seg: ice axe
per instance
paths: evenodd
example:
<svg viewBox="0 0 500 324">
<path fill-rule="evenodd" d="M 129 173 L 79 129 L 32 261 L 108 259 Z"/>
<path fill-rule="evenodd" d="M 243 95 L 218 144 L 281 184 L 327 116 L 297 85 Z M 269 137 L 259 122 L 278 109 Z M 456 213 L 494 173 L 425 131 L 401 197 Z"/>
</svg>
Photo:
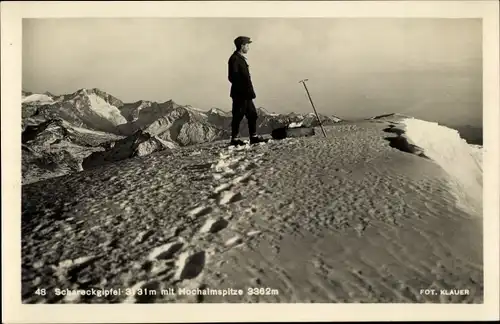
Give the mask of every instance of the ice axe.
<svg viewBox="0 0 500 324">
<path fill-rule="evenodd" d="M 327 137 L 326 133 L 324 129 L 319 116 L 316 110 L 314 105 L 307 87 L 305 82 L 309 80 L 308 79 L 304 79 L 298 82 L 303 84 L 307 94 L 310 102 L 318 120 L 320 126 L 325 138 Z"/>
</svg>

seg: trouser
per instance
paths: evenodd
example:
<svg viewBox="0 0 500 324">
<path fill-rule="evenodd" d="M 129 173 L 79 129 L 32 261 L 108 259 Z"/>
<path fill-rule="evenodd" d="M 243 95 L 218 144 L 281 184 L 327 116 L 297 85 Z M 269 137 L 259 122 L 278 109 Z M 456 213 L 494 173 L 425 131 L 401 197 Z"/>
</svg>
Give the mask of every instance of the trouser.
<svg viewBox="0 0 500 324">
<path fill-rule="evenodd" d="M 238 137 L 240 124 L 244 116 L 247 118 L 248 124 L 249 134 L 251 137 L 256 135 L 257 112 L 252 99 L 241 99 L 233 98 L 232 109 L 232 137 L 233 139 Z"/>
</svg>

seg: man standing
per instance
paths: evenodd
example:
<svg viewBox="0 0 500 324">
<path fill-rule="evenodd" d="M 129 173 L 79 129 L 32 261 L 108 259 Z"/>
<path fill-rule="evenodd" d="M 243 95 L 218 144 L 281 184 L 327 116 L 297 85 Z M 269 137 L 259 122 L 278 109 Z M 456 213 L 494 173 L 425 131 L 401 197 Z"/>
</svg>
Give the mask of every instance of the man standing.
<svg viewBox="0 0 500 324">
<path fill-rule="evenodd" d="M 229 59 L 228 64 L 228 78 L 231 83 L 230 97 L 232 98 L 232 124 L 231 145 L 245 145 L 245 143 L 239 139 L 239 128 L 243 117 L 247 117 L 250 139 L 250 144 L 254 144 L 267 141 L 261 137 L 256 135 L 257 112 L 253 102 L 256 97 L 249 72 L 249 67 L 245 55 L 249 50 L 249 44 L 252 43 L 251 38 L 244 36 L 239 36 L 234 41 L 236 49 Z"/>
</svg>

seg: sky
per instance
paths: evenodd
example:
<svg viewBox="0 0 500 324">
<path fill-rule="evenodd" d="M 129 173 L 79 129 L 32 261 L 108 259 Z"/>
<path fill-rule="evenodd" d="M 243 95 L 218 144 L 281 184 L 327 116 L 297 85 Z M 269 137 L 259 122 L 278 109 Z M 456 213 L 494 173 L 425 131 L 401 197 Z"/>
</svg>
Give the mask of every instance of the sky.
<svg viewBox="0 0 500 324">
<path fill-rule="evenodd" d="M 23 89 L 32 92 L 71 93 L 81 88 L 98 88 L 126 102 L 145 100 L 163 102 L 171 99 L 180 104 L 207 110 L 213 106 L 230 112 L 229 82 L 227 78 L 227 60 L 234 50 L 233 39 L 240 35 L 249 36 L 253 41 L 247 56 L 256 94 L 255 105 L 276 113 L 299 112 L 313 112 L 304 88 L 298 81 L 305 78 L 316 109 L 322 114 L 332 114 L 341 118 L 365 118 L 387 113 L 397 112 L 432 121 L 450 124 L 480 126 L 482 122 L 482 27 L 480 19 L 368 18 L 100 18 L 70 18 L 48 19 L 23 19 Z"/>
</svg>

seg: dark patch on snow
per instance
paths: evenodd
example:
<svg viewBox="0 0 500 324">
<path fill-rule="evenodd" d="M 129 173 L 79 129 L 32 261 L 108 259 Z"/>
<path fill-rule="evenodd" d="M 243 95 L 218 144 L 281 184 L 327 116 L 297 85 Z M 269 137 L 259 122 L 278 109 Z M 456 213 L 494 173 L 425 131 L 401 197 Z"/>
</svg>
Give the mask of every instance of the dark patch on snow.
<svg viewBox="0 0 500 324">
<path fill-rule="evenodd" d="M 292 128 L 286 127 L 282 127 L 280 128 L 274 129 L 271 134 L 271 136 L 275 139 L 279 139 L 277 140 L 293 137 L 304 137 L 316 135 L 315 134 L 314 128 L 310 127 L 300 127 Z"/>
<path fill-rule="evenodd" d="M 188 257 L 186 261 L 183 269 L 181 273 L 180 278 L 181 280 L 188 279 L 192 279 L 197 277 L 202 271 L 205 265 L 206 256 L 204 251 L 200 251 Z"/>
<path fill-rule="evenodd" d="M 405 131 L 394 126 L 395 125 L 390 125 L 389 127 L 384 129 L 383 131 L 390 133 L 394 133 L 398 135 L 399 136 L 404 134 L 405 132 Z"/>
<path fill-rule="evenodd" d="M 403 152 L 410 153 L 418 156 L 421 157 L 429 159 L 423 152 L 423 149 L 413 144 L 409 143 L 407 139 L 405 137 L 401 136 L 398 136 L 394 137 L 385 137 L 385 140 L 389 141 L 391 147 L 395 148 Z"/>
</svg>

